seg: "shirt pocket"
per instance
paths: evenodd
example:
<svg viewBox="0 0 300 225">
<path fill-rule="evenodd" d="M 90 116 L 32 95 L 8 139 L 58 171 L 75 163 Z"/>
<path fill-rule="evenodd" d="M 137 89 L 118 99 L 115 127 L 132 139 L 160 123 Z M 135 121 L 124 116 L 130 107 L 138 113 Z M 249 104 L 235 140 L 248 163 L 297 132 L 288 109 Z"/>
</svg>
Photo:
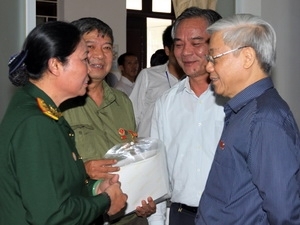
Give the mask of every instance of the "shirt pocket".
<svg viewBox="0 0 300 225">
<path fill-rule="evenodd" d="M 224 152 L 227 150 L 220 150 L 220 148 L 218 148 L 215 154 L 215 156 L 207 182 L 206 191 L 209 196 L 217 201 L 223 205 L 227 205 L 231 203 L 230 202 L 232 195 L 233 186 L 235 182 L 235 168 L 231 157 L 228 156 L 229 152 Z"/>
<path fill-rule="evenodd" d="M 72 125 L 72 129 L 74 130 L 75 135 L 76 147 L 80 155 L 83 159 L 85 161 L 93 159 L 98 159 L 102 158 L 104 153 L 106 152 L 102 152 L 99 146 L 99 141 L 96 141 L 100 138 L 99 133 L 92 125 L 88 124 L 75 124 L 77 125 Z"/>
</svg>

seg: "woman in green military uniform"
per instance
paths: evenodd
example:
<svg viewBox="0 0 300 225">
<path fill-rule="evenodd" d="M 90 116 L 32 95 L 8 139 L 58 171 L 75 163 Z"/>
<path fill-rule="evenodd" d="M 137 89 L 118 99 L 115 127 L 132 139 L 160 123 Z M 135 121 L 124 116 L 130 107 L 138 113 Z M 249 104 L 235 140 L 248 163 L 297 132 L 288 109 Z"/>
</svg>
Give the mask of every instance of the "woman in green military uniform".
<svg viewBox="0 0 300 225">
<path fill-rule="evenodd" d="M 0 224 L 14 225 L 25 224 L 57 224 L 61 225 L 72 224 L 90 224 L 93 220 L 106 212 L 110 215 L 117 213 L 125 204 L 127 197 L 120 188 L 117 175 L 110 179 L 102 182 L 98 181 L 92 181 L 87 178 L 83 163 L 75 147 L 74 133 L 57 108 L 66 99 L 85 94 L 88 81 L 87 57 L 88 53 L 86 45 L 82 39 L 80 33 L 76 27 L 68 23 L 62 22 L 49 22 L 32 30 L 25 41 L 22 52 L 13 57 L 9 63 L 9 77 L 12 83 L 17 86 L 23 86 L 16 93 L 12 99 L 1 123 L 0 130 Z"/>
</svg>

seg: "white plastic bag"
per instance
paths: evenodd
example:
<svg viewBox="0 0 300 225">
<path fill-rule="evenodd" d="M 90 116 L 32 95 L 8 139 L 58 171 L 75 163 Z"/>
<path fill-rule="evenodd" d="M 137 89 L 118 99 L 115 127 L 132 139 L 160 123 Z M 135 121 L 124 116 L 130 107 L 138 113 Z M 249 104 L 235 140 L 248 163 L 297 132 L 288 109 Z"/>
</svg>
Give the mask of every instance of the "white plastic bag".
<svg viewBox="0 0 300 225">
<path fill-rule="evenodd" d="M 128 194 L 127 207 L 125 210 L 125 214 L 133 212 L 137 206 L 140 206 L 142 200 L 146 200 L 150 195 L 157 203 L 169 198 L 170 194 L 165 150 L 164 145 L 160 140 L 152 138 L 138 138 L 134 141 L 116 145 L 109 150 L 103 158 L 113 158 L 118 160 L 117 166 L 120 166 L 120 170 L 118 173 L 120 177 L 121 187 L 124 193 Z"/>
</svg>

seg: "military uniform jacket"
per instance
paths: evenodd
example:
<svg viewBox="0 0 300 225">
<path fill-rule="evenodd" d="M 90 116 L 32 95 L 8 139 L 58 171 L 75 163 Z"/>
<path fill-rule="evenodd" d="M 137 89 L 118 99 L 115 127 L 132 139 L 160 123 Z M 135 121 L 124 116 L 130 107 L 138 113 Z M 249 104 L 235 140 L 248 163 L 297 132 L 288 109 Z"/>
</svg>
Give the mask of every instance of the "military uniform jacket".
<svg viewBox="0 0 300 225">
<path fill-rule="evenodd" d="M 12 99 L 0 126 L 0 220 L 0 224 L 10 225 L 41 224 L 57 224 L 62 225 L 73 224 L 88 224 L 107 209 L 109 203 L 107 197 L 102 195 L 88 197 L 88 186 L 93 183 L 87 184 L 86 175 L 83 163 L 79 156 L 75 147 L 74 134 L 69 125 L 56 109 L 54 102 L 42 91 L 30 83 L 18 91 Z M 42 100 L 46 104 L 41 104 Z"/>
</svg>

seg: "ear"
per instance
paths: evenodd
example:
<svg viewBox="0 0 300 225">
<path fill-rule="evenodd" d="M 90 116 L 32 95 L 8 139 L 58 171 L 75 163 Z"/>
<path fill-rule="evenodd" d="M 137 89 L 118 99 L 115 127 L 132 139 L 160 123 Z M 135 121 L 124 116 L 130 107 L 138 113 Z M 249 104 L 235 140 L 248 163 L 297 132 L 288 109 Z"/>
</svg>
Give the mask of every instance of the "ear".
<svg viewBox="0 0 300 225">
<path fill-rule="evenodd" d="M 124 69 L 123 65 L 119 65 L 118 67 L 121 72 L 125 71 L 124 70 Z"/>
<path fill-rule="evenodd" d="M 58 76 L 60 73 L 60 71 L 62 67 L 62 63 L 56 58 L 50 58 L 48 61 L 48 68 L 50 72 L 54 75 Z"/>
<path fill-rule="evenodd" d="M 242 49 L 242 53 L 244 56 L 244 68 L 248 69 L 249 68 L 253 65 L 256 59 L 256 54 L 253 48 L 249 47 L 245 47 L 247 48 Z"/>
<path fill-rule="evenodd" d="M 164 49 L 167 56 L 169 56 L 170 52 L 170 49 L 166 46 L 165 45 Z"/>
</svg>

